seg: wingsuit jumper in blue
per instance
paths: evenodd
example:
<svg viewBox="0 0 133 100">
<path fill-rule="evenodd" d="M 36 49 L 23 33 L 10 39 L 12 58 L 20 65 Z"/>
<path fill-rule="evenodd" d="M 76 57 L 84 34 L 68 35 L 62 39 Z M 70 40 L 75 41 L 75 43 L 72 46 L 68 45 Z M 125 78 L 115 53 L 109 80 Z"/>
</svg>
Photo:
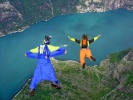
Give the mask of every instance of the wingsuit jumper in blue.
<svg viewBox="0 0 133 100">
<path fill-rule="evenodd" d="M 47 80 L 51 82 L 51 83 L 56 82 L 54 83 L 59 84 L 59 82 L 56 76 L 55 70 L 54 69 L 51 63 L 50 58 L 50 57 L 54 57 L 65 53 L 65 49 L 60 47 L 49 45 L 45 44 L 41 44 L 43 45 L 39 45 L 37 48 L 33 49 L 29 50 L 31 51 L 26 52 L 27 57 L 32 58 L 38 59 L 37 67 L 36 68 L 34 72 L 34 77 L 33 75 L 32 81 L 30 85 L 30 89 L 35 89 L 38 83 L 44 80 Z"/>
</svg>

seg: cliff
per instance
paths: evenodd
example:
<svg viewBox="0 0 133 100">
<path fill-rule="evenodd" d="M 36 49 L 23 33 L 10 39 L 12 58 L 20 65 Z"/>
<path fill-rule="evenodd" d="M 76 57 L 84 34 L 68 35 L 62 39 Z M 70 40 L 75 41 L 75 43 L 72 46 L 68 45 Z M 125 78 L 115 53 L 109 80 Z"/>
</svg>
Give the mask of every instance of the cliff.
<svg viewBox="0 0 133 100">
<path fill-rule="evenodd" d="M 57 89 L 51 87 L 49 82 L 45 81 L 46 82 L 41 82 L 37 87 L 34 97 L 30 97 L 29 94 L 29 85 L 31 81 L 32 80 L 29 80 L 19 93 L 15 96 L 14 96 L 13 100 L 30 100 L 34 99 L 39 100 L 45 100 L 43 99 L 50 100 L 82 100 L 80 99 L 89 100 L 132 100 L 133 96 L 133 49 L 128 49 L 123 51 L 109 55 L 106 59 L 101 62 L 100 66 L 88 66 L 84 69 L 82 69 L 79 63 L 74 61 L 61 61 L 53 59 L 52 60 L 53 65 L 55 66 L 55 71 L 56 69 L 57 76 L 60 81 L 62 88 L 61 90 L 55 90 Z M 115 59 L 112 63 L 111 59 Z"/>
<path fill-rule="evenodd" d="M 108 56 L 108 58 L 101 62 L 100 66 L 105 68 L 106 74 L 107 75 L 102 78 L 102 82 L 104 85 L 113 87 L 113 90 L 111 91 L 103 97 L 102 96 L 102 100 L 120 100 L 118 99 L 123 100 L 132 100 L 133 96 L 133 49 L 126 49 L 128 50 L 120 51 L 122 52 L 112 54 Z"/>
<path fill-rule="evenodd" d="M 80 0 L 80 4 L 79 4 L 76 6 L 77 10 L 77 12 L 104 12 L 108 10 L 112 10 L 120 8 L 123 8 L 129 10 L 133 10 L 133 1 L 131 0 Z"/>
<path fill-rule="evenodd" d="M 31 25 L 37 22 L 41 21 L 45 21 L 52 18 L 52 17 L 66 14 L 73 13 L 93 12 L 102 12 L 115 9 L 122 8 L 129 10 L 133 10 L 133 1 L 131 0 L 66 0 L 44 0 L 36 0 L 38 1 L 32 0 L 10 0 L 1 0 L 0 3 L 0 36 L 5 36 L 3 35 L 9 34 L 16 31 L 21 31 L 25 29 Z"/>
</svg>

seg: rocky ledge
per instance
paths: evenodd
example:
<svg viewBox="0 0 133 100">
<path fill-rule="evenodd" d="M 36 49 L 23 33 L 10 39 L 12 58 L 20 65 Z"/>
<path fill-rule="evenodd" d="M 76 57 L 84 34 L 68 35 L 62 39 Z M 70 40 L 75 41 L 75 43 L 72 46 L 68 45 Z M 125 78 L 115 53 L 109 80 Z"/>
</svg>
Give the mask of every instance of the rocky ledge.
<svg viewBox="0 0 133 100">
<path fill-rule="evenodd" d="M 74 61 L 60 61 L 55 59 L 51 59 L 56 71 L 58 79 L 59 79 L 61 84 L 62 88 L 61 90 L 57 90 L 51 87 L 49 83 L 49 82 L 46 81 L 42 82 L 38 85 L 34 96 L 32 97 L 29 96 L 29 85 L 31 81 L 30 79 L 27 83 L 17 95 L 12 98 L 14 100 L 30 100 L 34 99 L 59 100 L 69 99 L 76 100 L 74 99 L 79 100 L 83 99 L 88 100 L 88 99 L 93 100 L 132 100 L 133 96 L 133 60 L 131 60 L 133 56 L 133 52 L 132 54 L 133 49 L 129 49 L 116 53 L 109 55 L 108 55 L 107 59 L 101 62 L 100 66 L 88 66 L 83 70 L 78 62 Z M 111 61 L 112 57 L 118 61 L 119 62 L 112 63 Z M 123 58 L 118 60 L 115 58 L 119 56 Z"/>
</svg>

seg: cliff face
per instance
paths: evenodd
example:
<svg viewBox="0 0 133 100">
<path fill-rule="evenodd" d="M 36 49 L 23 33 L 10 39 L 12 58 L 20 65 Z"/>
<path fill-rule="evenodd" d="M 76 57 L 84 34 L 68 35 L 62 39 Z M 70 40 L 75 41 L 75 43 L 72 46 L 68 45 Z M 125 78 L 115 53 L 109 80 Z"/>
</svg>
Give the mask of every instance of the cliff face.
<svg viewBox="0 0 133 100">
<path fill-rule="evenodd" d="M 26 0 L 3 0 L 5 1 L 0 1 L 0 36 L 2 36 L 13 32 L 14 31 L 20 31 L 33 24 L 34 23 L 41 21 L 44 21 L 49 19 L 55 16 L 62 15 L 74 12 L 76 12 L 75 5 L 79 4 L 78 3 L 78 0 L 72 0 L 74 1 L 68 0 L 67 1 L 67 3 L 65 0 L 59 1 L 61 0 L 35 0 Z"/>
<path fill-rule="evenodd" d="M 118 9 L 119 8 L 123 8 L 129 10 L 133 10 L 133 1 L 131 0 L 80 0 L 80 4 L 79 4 L 76 6 L 77 10 L 77 12 L 103 12 L 109 10 Z"/>
<path fill-rule="evenodd" d="M 110 86 L 115 88 L 107 94 L 101 99 L 105 100 L 106 99 L 111 100 L 115 99 L 116 100 L 121 99 L 125 100 L 125 99 L 129 100 L 133 98 L 133 93 L 132 95 L 133 91 L 133 49 L 131 49 L 119 62 L 115 63 L 110 63 L 110 58 L 105 59 L 107 60 L 102 61 L 100 65 L 101 65 L 102 67 L 103 65 L 106 70 L 106 75 L 102 80 L 102 81 L 106 86 Z"/>
<path fill-rule="evenodd" d="M 8 33 L 10 29 L 14 29 L 14 30 L 18 28 L 19 23 L 22 23 L 23 21 L 23 17 L 21 13 L 12 5 L 11 5 L 9 1 L 5 2 L 0 4 L 0 36 L 4 35 L 4 33 Z"/>
<path fill-rule="evenodd" d="M 24 0 L 3 0 L 1 1 L 0 2 L 0 36 L 2 36 L 13 32 L 14 31 L 20 31 L 24 29 L 28 26 L 32 24 L 40 21 L 44 21 L 56 16 L 72 13 L 91 12 L 103 12 L 109 10 L 121 8 L 124 8 L 129 10 L 133 10 L 133 1 L 131 0 L 67 0 L 67 3 L 66 0 L 45 0 L 36 0 L 38 1 L 32 0 Z"/>
<path fill-rule="evenodd" d="M 31 82 L 31 80 L 28 81 L 23 88 L 12 100 L 25 100 L 38 99 L 55 100 L 63 100 L 68 99 L 75 100 L 83 100 L 81 99 L 88 100 L 132 100 L 133 98 L 133 53 L 133 49 L 129 49 L 123 51 L 119 53 L 116 53 L 112 55 L 109 55 L 108 58 L 101 62 L 100 66 L 86 66 L 85 69 L 82 69 L 79 63 L 75 61 L 60 61 L 55 59 L 51 59 L 53 65 L 55 69 L 57 76 L 58 77 L 62 87 L 63 88 L 59 91 L 51 87 L 49 82 L 43 82 L 39 83 L 35 92 L 35 95 L 31 98 L 29 95 L 29 86 Z M 120 62 L 118 62 L 112 63 L 111 59 L 113 58 Z M 121 58 L 117 60 L 118 56 L 119 57 Z"/>
</svg>

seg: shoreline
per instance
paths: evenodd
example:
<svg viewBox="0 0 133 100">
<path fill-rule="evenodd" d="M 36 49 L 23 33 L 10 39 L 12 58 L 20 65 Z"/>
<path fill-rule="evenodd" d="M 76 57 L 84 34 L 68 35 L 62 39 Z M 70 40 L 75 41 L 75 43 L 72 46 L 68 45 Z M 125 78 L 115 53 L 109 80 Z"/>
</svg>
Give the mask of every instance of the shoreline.
<svg viewBox="0 0 133 100">
<path fill-rule="evenodd" d="M 4 34 L 0 32 L 0 38 L 3 37 L 7 36 L 8 35 L 13 34 L 18 32 L 22 32 L 29 28 L 31 26 L 24 26 L 26 27 L 22 27 L 22 28 L 15 31 L 10 31 L 9 33 L 5 34 Z"/>
<path fill-rule="evenodd" d="M 20 92 L 21 94 L 21 92 L 24 88 L 27 83 L 28 85 L 28 82 L 32 79 L 30 78 L 28 79 L 27 80 L 17 93 L 13 96 L 12 95 L 11 100 L 13 100 Z"/>
<path fill-rule="evenodd" d="M 53 17 L 49 19 L 42 21 L 44 20 L 37 22 L 33 23 L 29 26 L 30 25 L 23 27 L 22 28 L 15 31 L 16 30 L 8 32 L 7 34 L 2 34 L 4 33 L 0 32 L 0 38 L 3 37 L 7 36 L 8 35 L 13 34 L 18 32 L 22 32 L 31 27 L 31 26 L 40 22 L 46 22 L 51 19 L 55 17 Z"/>
<path fill-rule="evenodd" d="M 0 32 L 0 38 L 6 36 L 10 34 L 13 34 L 19 32 L 23 32 L 24 31 L 33 25 L 38 23 L 41 22 L 46 22 L 55 17 L 62 16 L 70 14 L 76 14 L 89 13 L 95 12 L 99 13 L 103 13 L 108 11 L 112 11 L 110 10 L 103 10 L 99 11 L 82 11 L 74 13 L 62 14 L 63 15 L 54 16 L 48 19 L 40 21 L 33 23 L 29 26 L 30 25 L 20 28 L 22 29 L 18 29 L 15 31 L 10 31 L 6 34 L 2 34 L 4 33 Z M 123 9 L 125 8 L 119 8 L 117 9 L 111 9 L 114 10 Z M 128 11 L 133 11 L 130 9 L 126 9 Z"/>
<path fill-rule="evenodd" d="M 40 22 L 44 22 L 48 21 L 53 18 L 55 17 L 62 16 L 70 14 L 76 14 L 89 13 L 94 12 L 101 13 L 109 11 L 110 10 L 104 10 L 102 11 L 82 11 L 74 13 L 63 14 L 56 16 L 54 16 L 48 19 L 40 21 L 33 23 L 29 26 L 30 25 L 20 28 L 22 29 L 17 29 L 16 31 L 14 30 L 15 31 L 10 31 L 6 34 L 5 34 L 1 32 L 0 33 L 0 38 L 6 36 L 10 34 L 13 34 L 18 32 L 22 32 L 27 29 L 31 26 Z M 115 8 L 114 10 L 116 10 Z"/>
</svg>

